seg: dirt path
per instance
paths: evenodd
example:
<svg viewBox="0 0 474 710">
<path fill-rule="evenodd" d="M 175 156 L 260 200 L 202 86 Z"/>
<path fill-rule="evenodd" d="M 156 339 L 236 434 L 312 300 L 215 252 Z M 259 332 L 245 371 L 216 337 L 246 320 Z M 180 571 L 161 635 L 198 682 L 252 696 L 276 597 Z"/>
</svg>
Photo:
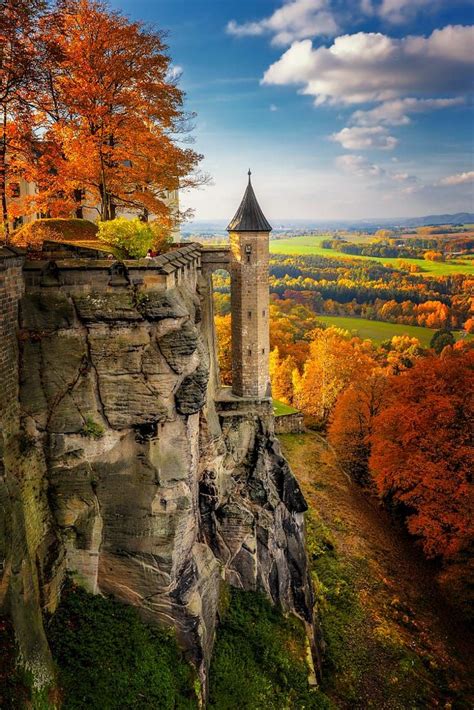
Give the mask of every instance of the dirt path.
<svg viewBox="0 0 474 710">
<path fill-rule="evenodd" d="M 281 436 L 284 452 L 301 484 L 312 512 L 308 525 L 309 549 L 317 549 L 312 554 L 318 596 L 318 585 L 325 634 L 328 638 L 329 666 L 326 670 L 326 690 L 338 707 L 364 708 L 473 708 L 473 689 L 469 687 L 469 659 L 474 658 L 474 645 L 461 616 L 448 605 L 436 586 L 434 566 L 428 563 L 401 525 L 396 524 L 377 501 L 348 480 L 325 441 L 317 433 Z M 339 593 L 337 585 L 339 575 L 348 589 Z M 317 538 L 326 537 L 330 541 L 320 545 Z"/>
</svg>

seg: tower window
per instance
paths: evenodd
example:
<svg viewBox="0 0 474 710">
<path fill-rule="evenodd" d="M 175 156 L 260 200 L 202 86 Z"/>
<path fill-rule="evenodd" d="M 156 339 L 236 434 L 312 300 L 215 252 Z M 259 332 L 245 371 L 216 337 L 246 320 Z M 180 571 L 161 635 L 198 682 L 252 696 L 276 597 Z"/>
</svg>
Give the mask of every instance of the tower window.
<svg viewBox="0 0 474 710">
<path fill-rule="evenodd" d="M 252 351 L 249 347 L 248 352 L 248 356 L 251 356 L 252 355 Z"/>
<path fill-rule="evenodd" d="M 248 318 L 251 319 L 252 313 L 251 311 L 248 311 Z"/>
<path fill-rule="evenodd" d="M 265 354 L 265 348 L 262 349 L 262 354 Z"/>
<path fill-rule="evenodd" d="M 265 317 L 266 315 L 266 310 L 263 310 L 262 312 L 262 316 Z"/>
</svg>

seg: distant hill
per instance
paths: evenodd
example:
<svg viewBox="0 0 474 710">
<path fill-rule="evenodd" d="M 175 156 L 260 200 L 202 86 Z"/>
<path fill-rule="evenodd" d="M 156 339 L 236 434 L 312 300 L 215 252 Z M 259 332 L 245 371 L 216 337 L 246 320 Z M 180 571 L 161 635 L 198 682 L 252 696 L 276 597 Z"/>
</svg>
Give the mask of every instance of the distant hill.
<svg viewBox="0 0 474 710">
<path fill-rule="evenodd" d="M 274 235 L 279 233 L 298 234 L 321 230 L 332 231 L 336 230 L 363 231 L 374 232 L 379 228 L 402 227 L 411 227 L 464 224 L 474 223 L 474 213 L 461 212 L 454 214 L 427 215 L 419 217 L 407 218 L 372 218 L 353 220 L 303 220 L 299 219 L 279 221 L 275 219 L 272 221 Z M 196 220 L 182 225 L 181 232 L 184 236 L 195 235 L 209 236 L 214 235 L 227 235 L 226 228 L 227 221 L 222 220 Z"/>
<path fill-rule="evenodd" d="M 406 219 L 402 222 L 404 226 L 417 227 L 422 226 L 463 224 L 474 223 L 474 213 L 462 212 L 460 213 L 452 214 L 430 215 L 417 218 Z"/>
</svg>

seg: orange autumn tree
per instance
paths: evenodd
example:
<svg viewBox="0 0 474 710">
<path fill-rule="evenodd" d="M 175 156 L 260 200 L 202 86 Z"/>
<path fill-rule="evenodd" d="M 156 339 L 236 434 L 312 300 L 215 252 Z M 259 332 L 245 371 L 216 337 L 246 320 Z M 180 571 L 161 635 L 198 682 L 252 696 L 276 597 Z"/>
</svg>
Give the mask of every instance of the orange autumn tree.
<svg viewBox="0 0 474 710">
<path fill-rule="evenodd" d="M 371 449 L 371 438 L 374 432 L 376 417 L 383 408 L 387 395 L 386 376 L 381 370 L 376 370 L 368 377 L 357 380 L 341 393 L 338 399 L 331 417 L 328 433 L 330 442 L 336 451 L 339 462 L 347 473 L 357 482 L 363 484 L 368 484 L 370 480 L 368 465 Z"/>
<path fill-rule="evenodd" d="M 458 349 L 448 348 L 439 357 L 433 354 L 417 361 L 411 369 L 388 379 L 389 403 L 376 417 L 371 437 L 372 451 L 369 464 L 379 493 L 406 507 L 408 531 L 421 538 L 424 551 L 428 556 L 449 558 L 472 545 L 474 537 L 474 495 L 472 477 L 474 466 L 474 453 L 472 438 L 474 419 L 474 350 L 466 346 Z"/>
<path fill-rule="evenodd" d="M 322 424 L 326 423 L 339 395 L 351 383 L 368 376 L 376 365 L 373 355 L 373 347 L 369 341 L 362 341 L 358 338 L 354 338 L 346 331 L 332 327 L 324 330 L 315 330 L 310 345 L 309 356 L 305 363 L 302 375 L 294 377 L 294 405 L 304 412 L 317 418 Z"/>
<path fill-rule="evenodd" d="M 24 137 L 25 127 L 29 119 L 26 101 L 35 80 L 35 71 L 38 58 L 37 34 L 38 18 L 44 7 L 42 0 L 3 0 L 0 5 L 0 196 L 3 232 L 8 240 L 10 220 L 16 216 L 15 207 L 8 198 L 15 197 L 15 185 L 18 179 L 15 164 L 18 155 L 23 153 L 25 149 Z M 27 129 L 27 134 L 29 143 L 30 134 Z"/>
<path fill-rule="evenodd" d="M 31 99 L 41 137 L 40 157 L 30 165 L 30 176 L 40 188 L 35 198 L 36 208 L 53 214 L 66 213 L 81 205 L 98 208 L 100 220 L 114 219 L 118 207 L 134 212 L 146 220 L 150 214 L 166 219 L 169 212 L 163 197 L 167 191 L 199 184 L 204 179 L 195 171 L 201 157 L 179 140 L 187 129 L 187 117 L 183 109 L 183 94 L 174 80 L 162 33 L 153 31 L 142 23 L 131 21 L 96 0 L 64 0 L 43 21 L 43 43 L 57 48 L 57 59 L 42 66 L 42 80 L 37 96 Z"/>
</svg>

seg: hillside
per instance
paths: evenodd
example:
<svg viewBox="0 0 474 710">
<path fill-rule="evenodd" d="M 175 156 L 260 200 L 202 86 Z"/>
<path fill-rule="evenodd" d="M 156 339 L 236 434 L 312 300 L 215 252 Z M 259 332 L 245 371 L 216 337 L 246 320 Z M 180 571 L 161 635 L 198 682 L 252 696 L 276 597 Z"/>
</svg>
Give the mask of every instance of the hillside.
<svg viewBox="0 0 474 710">
<path fill-rule="evenodd" d="M 347 479 L 325 441 L 318 434 L 309 432 L 301 435 L 282 435 L 283 450 L 299 481 L 310 507 L 307 517 L 308 550 L 311 558 L 312 572 L 326 647 L 322 688 L 338 708 L 350 709 L 398 710 L 438 707 L 465 709 L 472 707 L 474 689 L 470 683 L 468 660 L 474 653 L 473 639 L 466 630 L 464 621 L 446 602 L 437 589 L 435 578 L 436 567 L 425 560 L 420 551 L 404 531 L 380 506 L 377 500 L 369 497 Z"/>
</svg>

